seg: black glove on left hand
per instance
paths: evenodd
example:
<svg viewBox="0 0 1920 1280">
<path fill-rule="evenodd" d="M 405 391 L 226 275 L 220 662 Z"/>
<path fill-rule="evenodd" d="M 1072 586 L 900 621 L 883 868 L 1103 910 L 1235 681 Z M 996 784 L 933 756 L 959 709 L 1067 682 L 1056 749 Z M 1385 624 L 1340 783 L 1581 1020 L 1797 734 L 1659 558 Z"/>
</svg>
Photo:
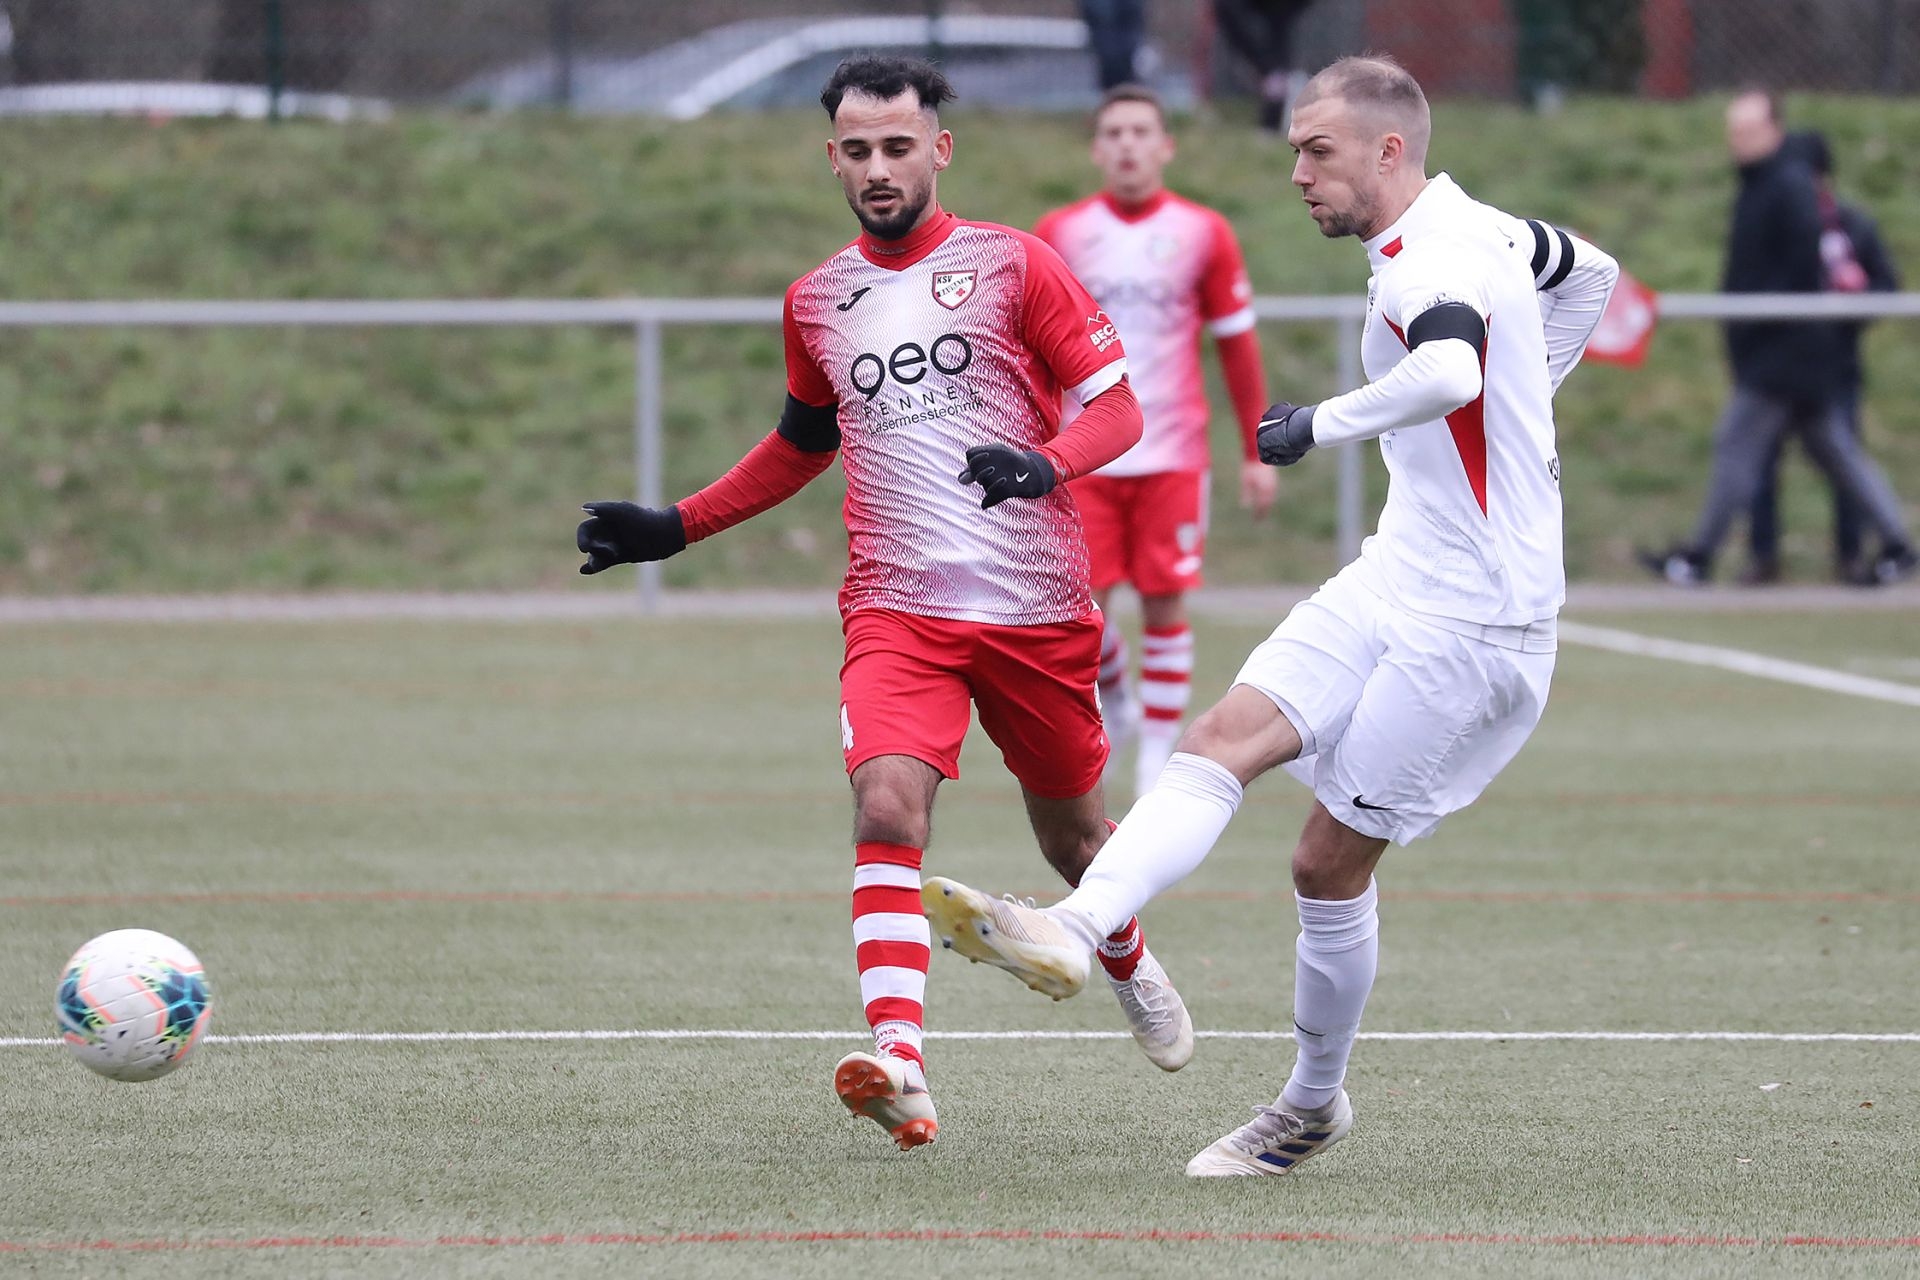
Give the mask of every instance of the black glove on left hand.
<svg viewBox="0 0 1920 1280">
<path fill-rule="evenodd" d="M 625 501 L 606 501 L 583 504 L 590 517 L 578 525 L 576 536 L 577 548 L 589 557 L 579 568 L 581 574 L 594 574 L 619 564 L 663 560 L 687 548 L 684 523 L 676 505 L 656 510 Z"/>
<path fill-rule="evenodd" d="M 1316 406 L 1295 406 L 1287 402 L 1278 402 L 1267 409 L 1259 425 L 1256 440 L 1259 459 L 1270 465 L 1283 467 L 1293 465 L 1315 446 L 1312 424 Z"/>
<path fill-rule="evenodd" d="M 982 509 L 989 509 L 1001 502 L 1014 497 L 1033 499 L 1049 493 L 1057 484 L 1055 469 L 1045 455 L 1037 451 L 1020 450 L 1006 444 L 995 443 L 971 448 L 966 453 L 968 467 L 957 477 L 962 484 L 979 483 L 983 488 Z"/>
</svg>

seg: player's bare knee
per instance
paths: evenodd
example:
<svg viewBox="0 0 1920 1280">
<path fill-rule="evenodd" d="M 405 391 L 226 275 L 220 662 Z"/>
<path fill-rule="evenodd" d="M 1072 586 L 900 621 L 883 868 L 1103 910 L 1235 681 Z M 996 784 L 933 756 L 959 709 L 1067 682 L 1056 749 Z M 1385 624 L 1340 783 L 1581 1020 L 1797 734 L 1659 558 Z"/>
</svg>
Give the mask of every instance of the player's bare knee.
<svg viewBox="0 0 1920 1280">
<path fill-rule="evenodd" d="M 1301 745 L 1298 733 L 1268 697 L 1246 686 L 1236 686 L 1227 696 L 1196 718 L 1181 736 L 1176 751 L 1202 756 L 1225 766 L 1244 785 L 1298 754 Z"/>
<path fill-rule="evenodd" d="M 1291 870 L 1296 893 L 1305 898 L 1330 901 L 1346 900 L 1362 895 L 1388 842 L 1359 832 L 1341 823 L 1317 803 L 1294 850 Z"/>
<path fill-rule="evenodd" d="M 930 816 L 915 798 L 895 789 L 876 787 L 864 791 L 856 796 L 854 840 L 858 843 L 876 842 L 902 845 L 924 849 L 930 837 Z"/>
<path fill-rule="evenodd" d="M 855 786 L 855 806 L 854 837 L 856 842 L 878 842 L 904 845 L 924 849 L 930 837 L 931 815 L 928 799 L 902 780 L 883 776 L 861 780 Z"/>
<path fill-rule="evenodd" d="M 1313 845 L 1303 839 L 1294 851 L 1291 869 L 1294 888 L 1300 896 L 1318 900 L 1334 900 L 1341 896 L 1333 888 L 1342 880 L 1340 863 L 1326 848 Z"/>
</svg>

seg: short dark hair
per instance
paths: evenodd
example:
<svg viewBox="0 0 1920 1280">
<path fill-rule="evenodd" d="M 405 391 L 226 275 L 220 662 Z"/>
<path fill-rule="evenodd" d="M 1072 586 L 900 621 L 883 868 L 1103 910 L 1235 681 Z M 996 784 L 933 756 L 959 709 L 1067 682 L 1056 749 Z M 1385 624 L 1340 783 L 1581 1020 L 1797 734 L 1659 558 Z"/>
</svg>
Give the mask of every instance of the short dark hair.
<svg viewBox="0 0 1920 1280">
<path fill-rule="evenodd" d="M 1093 113 L 1092 120 L 1096 129 L 1101 118 L 1109 107 L 1119 103 L 1130 102 L 1144 103 L 1152 107 L 1158 115 L 1163 128 L 1168 126 L 1167 111 L 1161 95 L 1146 85 L 1135 83 L 1120 83 L 1107 89 Z"/>
<path fill-rule="evenodd" d="M 830 118 L 834 118 L 846 93 L 850 90 L 883 100 L 892 99 L 911 89 L 916 94 L 920 107 L 937 111 L 940 104 L 955 99 L 956 94 L 940 69 L 925 59 L 894 55 L 863 54 L 844 59 L 837 67 L 822 90 L 820 101 Z"/>
</svg>

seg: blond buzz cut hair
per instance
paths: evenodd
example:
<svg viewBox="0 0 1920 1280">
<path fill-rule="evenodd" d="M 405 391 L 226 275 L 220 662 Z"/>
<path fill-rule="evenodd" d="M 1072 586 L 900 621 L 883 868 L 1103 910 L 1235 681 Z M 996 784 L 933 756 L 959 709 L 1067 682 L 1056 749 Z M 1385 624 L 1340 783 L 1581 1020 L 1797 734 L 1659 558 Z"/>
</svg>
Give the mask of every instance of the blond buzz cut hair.
<svg viewBox="0 0 1920 1280">
<path fill-rule="evenodd" d="M 1341 58 L 1312 76 L 1294 104 L 1296 111 L 1321 99 L 1339 99 L 1366 118 L 1376 137 L 1395 132 L 1405 140 L 1409 161 L 1424 166 L 1431 135 L 1431 119 L 1428 101 L 1415 78 L 1391 55 L 1371 54 Z"/>
</svg>

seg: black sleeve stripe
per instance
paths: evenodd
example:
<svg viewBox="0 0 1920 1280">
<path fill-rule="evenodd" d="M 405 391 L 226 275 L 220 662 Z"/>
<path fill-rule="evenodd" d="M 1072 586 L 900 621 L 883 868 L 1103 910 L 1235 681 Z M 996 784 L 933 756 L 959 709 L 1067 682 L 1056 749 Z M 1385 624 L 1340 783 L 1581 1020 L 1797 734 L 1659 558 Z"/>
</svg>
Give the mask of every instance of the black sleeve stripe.
<svg viewBox="0 0 1920 1280">
<path fill-rule="evenodd" d="M 1527 224 L 1533 233 L 1534 241 L 1534 251 L 1531 262 L 1531 267 L 1537 286 L 1547 268 L 1550 251 L 1547 229 L 1542 223 L 1536 220 L 1528 220 Z"/>
<path fill-rule="evenodd" d="M 1554 233 L 1558 239 L 1562 255 L 1559 265 L 1539 288 L 1543 290 L 1552 290 L 1564 281 L 1574 265 L 1575 255 L 1572 241 L 1565 231 L 1555 228 Z"/>
<path fill-rule="evenodd" d="M 1482 316 L 1469 305 L 1459 302 L 1443 302 L 1424 311 L 1413 319 L 1406 329 L 1406 341 L 1410 351 L 1429 341 L 1454 338 L 1466 341 L 1484 356 L 1486 345 L 1486 324 Z"/>
<path fill-rule="evenodd" d="M 840 448 L 840 435 L 837 419 L 837 404 L 822 406 L 809 405 L 788 393 L 777 430 L 779 434 L 804 453 L 829 453 Z"/>
</svg>

